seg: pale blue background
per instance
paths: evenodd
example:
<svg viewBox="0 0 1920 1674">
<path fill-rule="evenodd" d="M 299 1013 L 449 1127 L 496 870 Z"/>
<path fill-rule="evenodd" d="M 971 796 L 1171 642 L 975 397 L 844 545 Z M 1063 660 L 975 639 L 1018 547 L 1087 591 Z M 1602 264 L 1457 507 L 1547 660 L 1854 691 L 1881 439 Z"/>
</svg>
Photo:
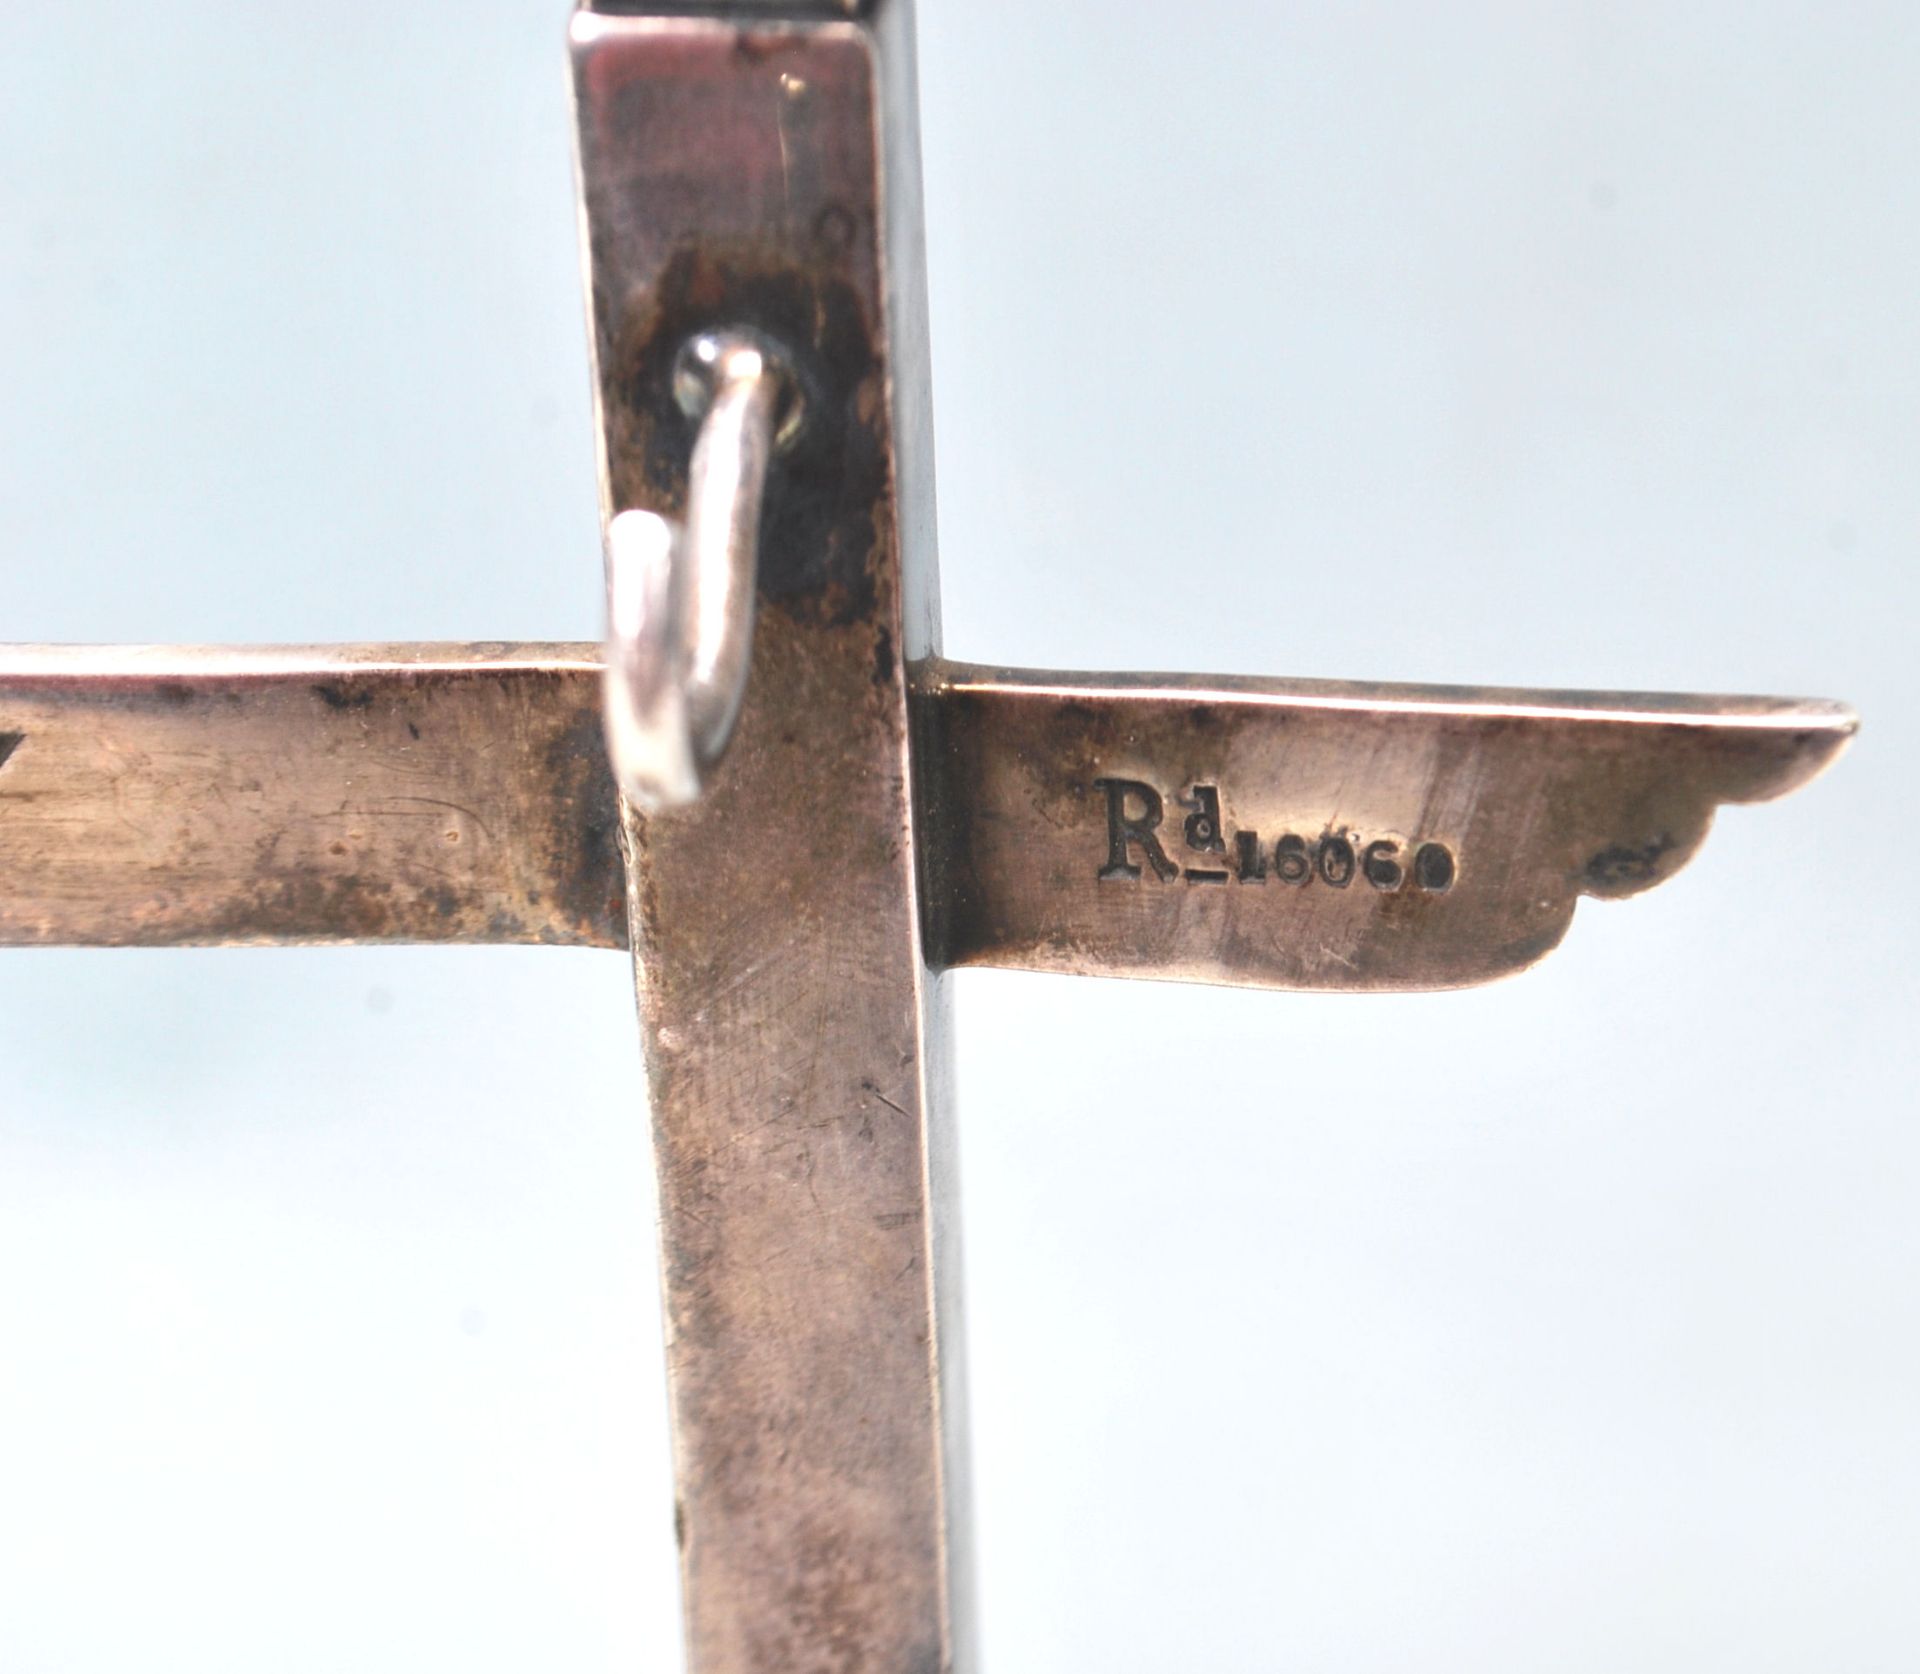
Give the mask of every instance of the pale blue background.
<svg viewBox="0 0 1920 1674">
<path fill-rule="evenodd" d="M 1920 1149 L 1915 1027 L 1920 371 L 1920 29 L 1910 4 L 1312 5 L 1286 0 L 925 0 L 922 24 L 949 649 L 1033 664 L 1827 693 L 1857 702 L 1868 732 L 1832 778 L 1783 806 L 1727 813 L 1694 869 L 1652 898 L 1583 910 L 1565 948 L 1530 978 L 1467 995 L 1372 1002 L 971 975 L 958 985 L 984 1649 L 991 1674 L 1617 1674 L 1911 1674 L 1920 1636 Z M 0 1670 L 670 1671 L 678 1653 L 640 1073 L 625 969 L 613 955 L 402 951 L 0 955 Z M 558 4 L 545 0 L 20 4 L 0 16 L 0 640 L 592 637 L 599 569 Z"/>
</svg>

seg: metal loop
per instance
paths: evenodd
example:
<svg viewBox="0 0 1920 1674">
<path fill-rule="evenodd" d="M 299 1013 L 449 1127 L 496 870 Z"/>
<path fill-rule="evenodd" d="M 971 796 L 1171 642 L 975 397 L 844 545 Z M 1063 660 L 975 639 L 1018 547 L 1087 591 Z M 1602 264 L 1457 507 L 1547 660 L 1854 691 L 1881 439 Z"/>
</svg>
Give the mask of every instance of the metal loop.
<svg viewBox="0 0 1920 1674">
<path fill-rule="evenodd" d="M 617 782 L 629 801 L 649 811 L 694 801 L 729 742 L 743 700 L 750 663 L 761 515 L 767 474 L 774 450 L 796 435 L 801 417 L 797 387 L 776 347 L 741 329 L 698 334 L 683 347 L 674 370 L 675 397 L 699 426 L 689 470 L 684 524 L 648 511 L 627 510 L 612 518 L 605 533 L 609 616 L 605 692 L 606 738 Z"/>
</svg>

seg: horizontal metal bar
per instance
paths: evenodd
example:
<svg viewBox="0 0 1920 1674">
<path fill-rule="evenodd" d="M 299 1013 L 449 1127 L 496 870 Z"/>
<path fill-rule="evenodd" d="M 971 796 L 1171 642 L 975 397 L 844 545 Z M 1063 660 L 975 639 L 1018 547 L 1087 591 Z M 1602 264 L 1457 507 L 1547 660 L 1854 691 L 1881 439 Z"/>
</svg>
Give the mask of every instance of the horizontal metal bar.
<svg viewBox="0 0 1920 1674">
<path fill-rule="evenodd" d="M 270 649 L 0 647 L 0 945 L 155 945 L 330 942 L 482 942 L 625 946 L 626 926 L 617 811 L 601 739 L 599 647 L 559 645 L 419 645 Z"/>
<path fill-rule="evenodd" d="M 1663 881 L 1693 854 L 1719 802 L 1761 800 L 1796 788 L 1837 756 L 1856 726 L 1843 706 L 1797 700 L 1556 693 L 1151 676 L 1063 675 L 926 662 L 914 684 L 922 897 L 932 962 L 1318 989 L 1417 989 L 1468 985 L 1523 969 L 1559 942 L 1580 894 L 1619 897 Z M 599 646 L 525 645 L 251 650 L 0 648 L 0 945 L 438 941 L 624 945 L 615 798 L 601 740 Z"/>
<path fill-rule="evenodd" d="M 924 878 L 931 956 L 944 963 L 1320 990 L 1412 990 L 1469 986 L 1525 968 L 1562 939 L 1579 896 L 1623 897 L 1666 879 L 1698 848 L 1718 803 L 1764 800 L 1800 786 L 1840 754 L 1857 725 L 1844 706 L 1815 701 L 1040 673 L 935 663 L 923 670 L 918 696 Z"/>
</svg>

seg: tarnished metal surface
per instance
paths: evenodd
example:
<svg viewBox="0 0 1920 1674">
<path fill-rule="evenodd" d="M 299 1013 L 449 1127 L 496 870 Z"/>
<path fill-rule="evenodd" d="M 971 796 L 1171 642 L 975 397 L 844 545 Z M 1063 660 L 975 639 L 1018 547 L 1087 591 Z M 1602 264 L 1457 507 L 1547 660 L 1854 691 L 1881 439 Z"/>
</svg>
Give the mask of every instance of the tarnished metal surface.
<svg viewBox="0 0 1920 1674">
<path fill-rule="evenodd" d="M 1558 942 L 1579 896 L 1620 897 L 1662 882 L 1692 855 L 1718 803 L 1762 800 L 1800 786 L 1844 749 L 1855 722 L 1842 705 L 1784 699 L 1564 693 L 1016 671 L 928 660 L 914 668 L 922 898 L 929 964 L 1002 966 L 1310 989 L 1419 989 L 1481 982 L 1524 967 Z M 413 646 L 272 649 L 0 647 L 0 945 L 434 941 L 626 945 L 615 797 L 596 720 L 601 651 L 593 645 Z M 1124 852 L 1113 874 L 1116 815 Z"/>
<path fill-rule="evenodd" d="M 1628 895 L 1668 877 L 1699 845 L 1717 804 L 1781 795 L 1834 759 L 1854 730 L 1840 706 L 1765 699 L 1658 698 L 1167 677 L 1031 674 L 939 660 L 910 13 L 903 2 L 740 1 L 577 14 L 573 30 L 604 510 L 685 516 L 693 429 L 674 394 L 674 357 L 698 332 L 744 327 L 790 351 L 808 423 L 767 484 L 752 662 L 735 738 L 696 805 L 648 816 L 619 804 L 605 755 L 598 646 L 379 646 L 320 650 L 0 649 L 0 944 L 411 940 L 633 944 L 656 1150 L 691 1674 L 946 1674 L 970 1663 L 943 967 L 970 964 L 1332 990 L 1452 987 L 1517 971 L 1558 942 L 1581 895 Z"/>
<path fill-rule="evenodd" d="M 693 1674 L 933 1674 L 965 1664 L 964 1530 L 957 1449 L 957 1332 L 934 1282 L 958 1276 L 943 1250 L 949 1172 L 941 1129 L 944 1007 L 919 939 L 908 739 L 909 572 L 931 568 L 931 547 L 901 535 L 894 436 L 924 398 L 922 354 L 890 329 L 880 161 L 881 79 L 901 70 L 855 25 L 753 28 L 579 15 L 574 32 L 606 506 L 681 515 L 690 443 L 671 390 L 672 356 L 694 330 L 745 325 L 782 344 L 805 391 L 807 425 L 767 488 L 757 627 L 744 709 L 728 753 L 694 806 L 629 819 L 632 919 L 656 1147 L 689 1658 Z"/>
<path fill-rule="evenodd" d="M 1579 896 L 1625 897 L 1666 879 L 1693 855 L 1719 803 L 1761 801 L 1801 786 L 1842 751 L 1857 723 L 1843 705 L 1787 699 L 1544 692 L 1185 677 L 1048 674 L 930 662 L 918 676 L 929 941 L 942 962 L 1305 989 L 1436 989 L 1480 983 L 1531 965 L 1562 939 Z"/>
<path fill-rule="evenodd" d="M 1013 671 L 929 660 L 915 667 L 914 701 L 921 807 L 916 825 L 928 961 L 1316 989 L 1411 989 L 1470 985 L 1523 968 L 1558 942 L 1579 896 L 1624 897 L 1664 880 L 1692 856 L 1718 803 L 1757 801 L 1796 788 L 1838 755 L 1855 727 L 1844 706 L 1782 699 L 1567 693 Z M 432 941 L 626 945 L 615 801 L 596 717 L 601 652 L 595 645 L 414 646 L 314 649 L 0 647 L 0 945 Z M 1123 825 L 1120 871 L 1112 873 L 1116 814 Z M 1189 820 L 1219 826 L 1190 841 Z"/>
<path fill-rule="evenodd" d="M 0 945 L 429 941 L 625 945 L 626 936 L 616 803 L 601 741 L 598 647 L 536 644 L 263 649 L 0 647 Z"/>
</svg>

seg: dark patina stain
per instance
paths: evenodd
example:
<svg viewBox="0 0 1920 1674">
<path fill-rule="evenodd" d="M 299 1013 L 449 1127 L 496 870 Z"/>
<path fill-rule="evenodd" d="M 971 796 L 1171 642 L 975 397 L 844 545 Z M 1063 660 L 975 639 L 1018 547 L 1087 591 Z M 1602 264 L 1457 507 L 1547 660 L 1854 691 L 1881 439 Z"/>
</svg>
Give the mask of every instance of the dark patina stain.
<svg viewBox="0 0 1920 1674">
<path fill-rule="evenodd" d="M 714 244 L 683 251 L 669 261 L 647 302 L 611 349 L 620 406 L 609 417 L 617 499 L 674 510 L 683 504 L 694 428 L 673 395 L 672 366 L 683 344 L 700 331 L 728 326 L 750 326 L 786 350 L 802 387 L 806 418 L 797 440 L 777 460 L 768 483 L 761 544 L 760 595 L 803 622 L 841 627 L 874 613 L 875 505 L 885 505 L 889 488 L 884 389 L 870 326 L 853 283 L 836 271 L 841 253 L 822 235 L 817 268 L 795 269 L 791 251 Z"/>
<path fill-rule="evenodd" d="M 18 733 L 0 733 L 0 767 L 4 767 L 8 761 L 24 740 L 25 735 Z"/>
<path fill-rule="evenodd" d="M 1649 884 L 1661 877 L 1661 862 L 1676 846 L 1670 834 L 1663 834 L 1642 845 L 1613 845 L 1595 854 L 1585 866 L 1585 878 L 1590 887 L 1605 890 Z"/>
<path fill-rule="evenodd" d="M 613 945 L 626 946 L 625 862 L 621 850 L 619 808 L 597 705 L 587 703 L 554 739 L 547 756 L 549 780 L 559 798 L 561 813 L 555 824 L 556 850 L 547 872 L 558 881 L 560 895 L 575 914 L 597 930 L 603 926 Z"/>
<path fill-rule="evenodd" d="M 281 874 L 259 876 L 216 910 L 198 918 L 183 933 L 181 940 L 269 941 L 278 938 L 320 935 L 332 939 L 374 942 L 408 938 L 412 920 L 389 879 L 358 873 L 331 875 L 303 869 Z"/>
<path fill-rule="evenodd" d="M 375 700 L 375 691 L 370 687 L 356 687 L 342 683 L 316 683 L 310 690 L 330 709 L 336 711 L 362 710 L 371 706 Z"/>
</svg>

